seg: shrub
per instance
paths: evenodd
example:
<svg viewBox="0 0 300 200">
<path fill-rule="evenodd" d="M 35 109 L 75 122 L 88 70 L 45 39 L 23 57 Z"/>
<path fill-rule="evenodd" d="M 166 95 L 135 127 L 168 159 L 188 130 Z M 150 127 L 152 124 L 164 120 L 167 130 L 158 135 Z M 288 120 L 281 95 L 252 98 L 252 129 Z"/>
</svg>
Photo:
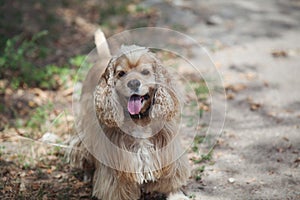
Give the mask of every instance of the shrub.
<svg viewBox="0 0 300 200">
<path fill-rule="evenodd" d="M 37 66 L 36 61 L 47 56 L 48 49 L 45 47 L 39 44 L 39 40 L 41 40 L 47 33 L 47 31 L 43 31 L 36 34 L 30 39 L 25 39 L 20 35 L 14 37 L 7 40 L 2 54 L 0 57 L 0 79 L 7 79 L 9 82 L 11 87 L 15 89 L 22 86 L 37 87 L 48 89 L 57 89 L 60 84 L 57 77 L 55 80 L 55 76 L 59 77 L 67 75 L 69 73 L 69 69 L 66 67 L 59 67 L 55 65 Z"/>
</svg>

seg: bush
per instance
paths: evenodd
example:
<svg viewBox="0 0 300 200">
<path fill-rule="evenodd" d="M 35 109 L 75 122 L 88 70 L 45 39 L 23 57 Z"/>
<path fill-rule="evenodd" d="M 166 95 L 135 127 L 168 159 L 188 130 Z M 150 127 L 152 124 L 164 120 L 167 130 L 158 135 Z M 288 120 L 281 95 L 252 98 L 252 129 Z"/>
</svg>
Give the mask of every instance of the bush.
<svg viewBox="0 0 300 200">
<path fill-rule="evenodd" d="M 45 58 L 47 54 L 48 49 L 39 44 L 38 41 L 42 39 L 47 33 L 47 31 L 43 31 L 36 34 L 30 39 L 25 39 L 20 35 L 14 37 L 7 40 L 5 47 L 1 56 L 0 57 L 0 79 L 7 79 L 9 82 L 11 87 L 15 89 L 19 87 L 29 86 L 30 87 L 38 87 L 48 89 L 56 89 L 60 84 L 55 76 L 63 76 L 69 74 L 69 69 L 66 67 L 59 67 L 54 65 L 38 66 L 35 64 L 38 59 Z"/>
</svg>

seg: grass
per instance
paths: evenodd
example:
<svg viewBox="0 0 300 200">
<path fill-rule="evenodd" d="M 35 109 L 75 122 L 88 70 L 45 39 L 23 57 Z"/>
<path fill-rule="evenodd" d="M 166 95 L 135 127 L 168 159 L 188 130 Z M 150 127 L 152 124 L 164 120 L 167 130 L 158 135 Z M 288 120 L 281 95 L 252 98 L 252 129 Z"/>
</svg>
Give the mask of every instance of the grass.
<svg viewBox="0 0 300 200">
<path fill-rule="evenodd" d="M 194 139 L 193 144 L 191 148 L 194 153 L 196 153 L 196 156 L 192 157 L 191 160 L 195 165 L 199 165 L 200 164 L 205 163 L 212 160 L 212 155 L 213 151 L 212 150 L 210 151 L 206 154 L 200 154 L 199 149 L 199 145 L 204 142 L 206 136 L 196 135 Z M 197 181 L 199 181 L 202 179 L 202 175 L 205 169 L 205 165 L 202 165 L 193 170 L 192 174 L 193 178 Z"/>
<path fill-rule="evenodd" d="M 54 111 L 53 110 L 54 106 L 52 102 L 47 103 L 47 104 L 36 108 L 35 110 L 28 121 L 27 122 L 25 126 L 32 129 L 37 129 L 42 132 L 43 126 L 47 120 L 50 113 Z"/>
<path fill-rule="evenodd" d="M 195 98 L 191 100 L 191 101 L 188 106 L 190 112 L 194 113 L 196 111 L 200 119 L 201 117 L 202 118 L 205 112 L 209 110 L 209 106 L 206 102 L 209 96 L 209 90 L 204 80 L 200 80 L 202 81 L 191 81 L 187 84 L 186 89 L 187 92 L 192 93 L 192 96 L 195 96 Z M 198 119 L 198 116 L 196 119 L 195 116 L 184 116 L 187 117 L 187 126 L 190 127 L 194 126 L 200 120 L 196 120 Z"/>
<path fill-rule="evenodd" d="M 205 169 L 205 166 L 203 165 L 199 167 L 194 170 L 194 177 L 196 181 L 200 181 L 202 179 L 202 175 Z"/>
<path fill-rule="evenodd" d="M 207 154 L 203 154 L 199 157 L 197 158 L 193 158 L 191 159 L 195 165 L 203 163 L 207 163 L 206 162 L 211 160 L 212 158 L 212 151 L 211 151 Z M 204 171 L 205 171 L 205 165 L 200 165 L 202 166 L 199 166 L 195 169 L 192 171 L 192 176 L 197 182 L 202 180 L 202 176 Z"/>
<path fill-rule="evenodd" d="M 6 42 L 4 49 L 0 58 L 0 79 L 6 78 L 9 82 L 9 86 L 14 89 L 21 87 L 25 88 L 28 87 L 38 87 L 44 89 L 56 89 L 65 84 L 67 78 L 70 74 L 74 74 L 71 70 L 69 65 L 62 66 L 58 66 L 54 64 L 51 64 L 43 66 L 39 66 L 37 61 L 46 58 L 50 50 L 45 47 L 41 45 L 39 41 L 43 39 L 48 33 L 47 31 L 43 31 L 36 34 L 29 39 L 24 38 L 21 34 L 8 39 Z M 70 59 L 70 65 L 79 65 L 83 58 L 83 56 L 78 56 Z"/>
<path fill-rule="evenodd" d="M 5 146 L 0 145 L 0 157 L 5 154 Z"/>
<path fill-rule="evenodd" d="M 194 139 L 193 146 L 192 147 L 192 151 L 196 153 L 199 151 L 199 147 L 198 146 L 204 141 L 205 137 L 205 136 L 196 135 Z"/>
<path fill-rule="evenodd" d="M 210 152 L 206 154 L 203 154 L 199 157 L 190 159 L 194 162 L 194 164 L 198 164 L 206 161 L 210 161 L 212 158 L 212 151 L 210 151 Z"/>
<path fill-rule="evenodd" d="M 206 84 L 204 80 L 202 80 L 197 82 L 195 81 L 190 81 L 189 83 L 189 87 L 191 87 L 191 88 L 195 93 L 195 94 L 197 97 L 199 101 L 205 101 L 208 97 L 209 93 L 209 89 Z"/>
<path fill-rule="evenodd" d="M 189 196 L 190 199 L 195 199 L 196 197 L 196 195 L 194 194 L 192 194 L 190 195 Z"/>
<path fill-rule="evenodd" d="M 204 112 L 208 111 L 209 107 L 205 102 L 207 99 L 209 95 L 209 90 L 204 80 L 199 80 L 201 81 L 190 81 L 188 85 L 187 86 L 187 90 L 192 93 L 196 96 L 196 99 L 190 103 L 190 111 L 195 113 L 195 109 L 200 118 L 203 116 Z M 191 148 L 192 152 L 196 153 L 195 157 L 191 158 L 193 162 L 197 167 L 193 172 L 193 176 L 196 181 L 200 181 L 202 177 L 202 175 L 205 169 L 205 165 L 197 166 L 208 161 L 211 161 L 212 157 L 212 150 L 206 154 L 200 154 L 199 148 L 200 144 L 204 142 L 206 138 L 205 136 L 201 135 L 196 135 L 194 139 L 193 144 Z M 194 117 L 191 117 L 187 116 L 187 126 L 190 127 L 194 125 L 198 122 Z"/>
</svg>

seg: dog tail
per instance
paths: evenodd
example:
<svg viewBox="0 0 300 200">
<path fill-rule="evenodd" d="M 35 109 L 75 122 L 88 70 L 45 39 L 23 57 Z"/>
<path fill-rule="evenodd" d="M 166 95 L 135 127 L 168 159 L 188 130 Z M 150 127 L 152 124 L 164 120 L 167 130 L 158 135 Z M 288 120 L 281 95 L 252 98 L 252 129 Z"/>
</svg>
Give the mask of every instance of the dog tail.
<svg viewBox="0 0 300 200">
<path fill-rule="evenodd" d="M 98 28 L 95 33 L 95 45 L 96 43 L 97 52 L 100 57 L 111 57 L 110 49 L 109 49 L 107 41 L 105 36 L 103 32 L 100 28 Z"/>
</svg>

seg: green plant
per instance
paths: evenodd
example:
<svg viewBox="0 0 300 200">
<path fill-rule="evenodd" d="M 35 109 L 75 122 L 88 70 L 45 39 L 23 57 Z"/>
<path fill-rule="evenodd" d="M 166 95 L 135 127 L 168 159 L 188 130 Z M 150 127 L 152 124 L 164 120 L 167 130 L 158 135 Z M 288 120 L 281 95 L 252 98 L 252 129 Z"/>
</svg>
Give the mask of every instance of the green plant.
<svg viewBox="0 0 300 200">
<path fill-rule="evenodd" d="M 203 166 L 201 166 L 195 169 L 194 172 L 194 177 L 196 181 L 200 181 L 202 179 L 202 175 L 205 169 L 205 168 L 204 164 Z"/>
<path fill-rule="evenodd" d="M 54 65 L 48 65 L 46 66 L 45 66 L 44 70 L 38 70 L 34 79 L 34 81 L 40 84 L 38 86 L 42 88 L 49 89 L 55 89 L 62 85 L 65 85 L 69 77 L 73 75 L 73 71 L 67 67 L 61 67 Z"/>
<path fill-rule="evenodd" d="M 205 136 L 196 135 L 193 142 L 192 151 L 194 152 L 198 152 L 199 148 L 198 149 L 199 144 L 200 144 L 204 141 L 205 137 Z"/>
<path fill-rule="evenodd" d="M 122 1 L 115 0 L 111 0 L 109 3 L 105 3 L 102 7 L 106 9 L 101 9 L 100 15 L 100 19 L 103 21 L 107 20 L 108 19 L 112 16 L 125 16 L 129 13 L 127 7 L 127 6 L 129 2 L 128 0 Z"/>
<path fill-rule="evenodd" d="M 42 130 L 43 126 L 47 120 L 47 119 L 49 115 L 53 110 L 54 106 L 53 103 L 49 103 L 43 106 L 37 107 L 26 124 L 26 127 L 33 129 Z"/>
<path fill-rule="evenodd" d="M 47 56 L 48 49 L 42 45 L 38 42 L 46 35 L 47 35 L 47 31 L 43 31 L 36 34 L 30 39 L 26 39 L 19 35 L 9 39 L 6 42 L 6 44 L 2 54 L 0 57 L 0 79 L 8 79 L 12 88 L 15 89 L 23 85 L 31 86 L 35 86 L 46 89 L 55 89 L 62 85 L 66 82 L 68 75 L 72 73 L 68 66 L 64 66 L 60 67 L 55 65 L 38 66 L 36 61 Z"/>
<path fill-rule="evenodd" d="M 18 35 L 13 37 L 14 38 L 7 39 L 6 44 L 5 42 L 5 47 L 1 56 L 0 59 L 1 74 L 4 73 L 3 69 L 7 70 L 11 70 L 14 71 L 21 70 L 20 73 L 21 75 L 21 72 L 26 73 L 30 73 L 30 69 L 35 65 L 29 60 L 41 56 L 45 56 L 47 51 L 46 48 L 40 48 L 37 41 L 47 34 L 47 31 L 43 31 L 34 35 L 31 39 L 27 40 L 22 37 L 22 35 Z"/>
<path fill-rule="evenodd" d="M 86 58 L 86 56 L 84 55 L 77 55 L 77 56 L 70 58 L 69 61 L 70 64 L 75 66 L 76 67 L 81 67 L 82 63 L 83 65 Z"/>
<path fill-rule="evenodd" d="M 212 151 L 211 151 L 207 154 L 203 154 L 199 157 L 190 159 L 195 163 L 193 164 L 198 164 L 203 162 L 206 161 L 210 161 L 212 158 Z"/>
<path fill-rule="evenodd" d="M 190 199 L 195 199 L 196 197 L 196 195 L 194 194 L 192 194 L 190 195 L 189 196 Z"/>
<path fill-rule="evenodd" d="M 194 82 L 190 82 L 189 85 L 193 90 L 195 93 L 195 94 L 198 98 L 198 100 L 205 100 L 207 99 L 209 94 L 209 90 L 204 80 L 200 80 L 202 81 Z"/>
<path fill-rule="evenodd" d="M 5 154 L 5 146 L 0 145 L 0 157 Z"/>
</svg>

